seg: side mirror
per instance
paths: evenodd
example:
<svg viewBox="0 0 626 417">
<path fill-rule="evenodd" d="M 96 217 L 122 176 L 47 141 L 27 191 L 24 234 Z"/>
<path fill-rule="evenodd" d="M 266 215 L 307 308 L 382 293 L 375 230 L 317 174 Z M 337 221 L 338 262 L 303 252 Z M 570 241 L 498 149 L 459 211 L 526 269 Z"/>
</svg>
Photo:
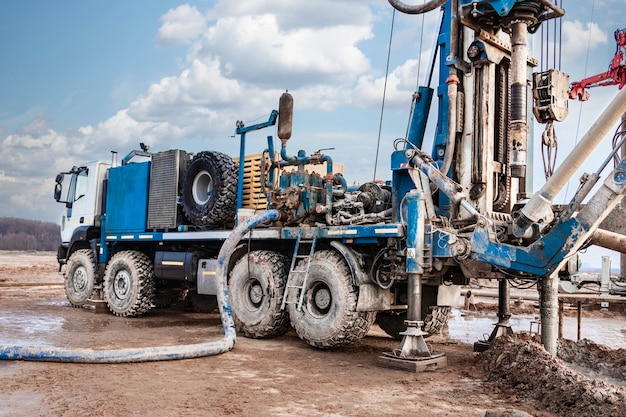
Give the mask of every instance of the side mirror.
<svg viewBox="0 0 626 417">
<path fill-rule="evenodd" d="M 59 181 L 59 176 L 63 177 L 62 176 L 62 174 L 58 174 L 56 179 L 57 183 L 55 184 L 54 193 L 54 199 L 58 202 L 60 201 L 62 192 L 62 187 L 61 183 L 62 179 L 61 177 L 61 181 Z"/>
<path fill-rule="evenodd" d="M 64 174 L 62 173 L 58 173 L 55 179 L 56 184 L 60 184 L 62 183 L 64 179 Z M 56 194 L 56 190 L 55 188 L 55 192 Z"/>
<path fill-rule="evenodd" d="M 59 182 L 59 177 L 63 182 L 63 174 L 59 174 L 56 178 L 57 183 L 55 184 L 54 193 L 54 198 L 57 202 L 64 203 L 65 203 L 67 209 L 68 208 L 72 208 L 72 202 L 67 201 L 63 199 L 63 189 L 62 184 L 63 183 Z"/>
</svg>

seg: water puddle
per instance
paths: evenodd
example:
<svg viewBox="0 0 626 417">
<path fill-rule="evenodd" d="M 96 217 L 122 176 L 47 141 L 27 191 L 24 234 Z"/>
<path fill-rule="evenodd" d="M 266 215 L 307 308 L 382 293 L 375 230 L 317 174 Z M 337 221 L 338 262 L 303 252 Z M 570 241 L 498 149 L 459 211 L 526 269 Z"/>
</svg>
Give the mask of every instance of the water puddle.
<svg viewBox="0 0 626 417">
<path fill-rule="evenodd" d="M 598 372 L 598 371 L 575 363 L 565 362 L 564 363 L 566 366 L 582 375 L 583 375 L 590 379 L 600 379 L 604 381 L 617 386 L 626 387 L 626 381 L 608 376 Z"/>
<path fill-rule="evenodd" d="M 448 322 L 448 329 L 449 335 L 452 339 L 471 344 L 477 341 L 487 339 L 494 329 L 494 325 L 498 322 L 497 314 L 489 312 L 462 311 L 458 309 L 452 309 L 452 315 Z M 581 327 L 581 338 L 589 339 L 599 344 L 605 345 L 613 349 L 626 348 L 626 320 L 622 318 L 607 318 L 583 317 Z M 513 315 L 509 321 L 514 332 L 526 332 L 537 333 L 539 328 L 539 316 L 533 315 Z M 575 317 L 565 317 L 563 327 L 563 337 L 572 340 L 577 340 L 577 321 Z"/>
<path fill-rule="evenodd" d="M 0 311 L 0 330 L 5 335 L 10 335 L 10 344 L 21 344 L 35 346 L 49 346 L 50 343 L 42 339 L 42 335 L 59 333 L 65 323 L 65 319 L 56 315 L 42 315 L 29 313 L 15 314 L 15 311 Z M 7 343 L 6 339 L 2 342 Z"/>
</svg>

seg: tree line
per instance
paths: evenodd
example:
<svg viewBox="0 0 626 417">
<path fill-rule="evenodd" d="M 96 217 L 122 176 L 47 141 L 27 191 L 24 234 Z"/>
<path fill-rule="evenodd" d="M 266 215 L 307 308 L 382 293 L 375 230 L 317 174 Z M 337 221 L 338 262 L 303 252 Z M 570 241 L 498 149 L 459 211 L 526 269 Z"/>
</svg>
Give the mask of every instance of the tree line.
<svg viewBox="0 0 626 417">
<path fill-rule="evenodd" d="M 46 251 L 56 251 L 61 242 L 60 233 L 60 226 L 54 223 L 16 218 L 6 217 L 0 217 L 0 250 L 23 250 Z"/>
</svg>

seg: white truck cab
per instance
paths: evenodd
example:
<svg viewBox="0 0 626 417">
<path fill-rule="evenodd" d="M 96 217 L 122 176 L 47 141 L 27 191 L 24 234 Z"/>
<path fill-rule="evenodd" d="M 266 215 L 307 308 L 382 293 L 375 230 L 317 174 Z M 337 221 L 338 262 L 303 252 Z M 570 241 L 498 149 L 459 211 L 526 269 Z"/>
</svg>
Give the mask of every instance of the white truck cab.
<svg viewBox="0 0 626 417">
<path fill-rule="evenodd" d="M 107 162 L 91 162 L 82 166 L 74 167 L 68 172 L 57 174 L 54 195 L 56 202 L 65 203 L 65 209 L 61 221 L 61 235 L 63 243 L 70 242 L 76 229 L 80 227 L 100 226 L 100 217 L 102 213 L 102 199 L 107 171 L 111 164 Z"/>
</svg>

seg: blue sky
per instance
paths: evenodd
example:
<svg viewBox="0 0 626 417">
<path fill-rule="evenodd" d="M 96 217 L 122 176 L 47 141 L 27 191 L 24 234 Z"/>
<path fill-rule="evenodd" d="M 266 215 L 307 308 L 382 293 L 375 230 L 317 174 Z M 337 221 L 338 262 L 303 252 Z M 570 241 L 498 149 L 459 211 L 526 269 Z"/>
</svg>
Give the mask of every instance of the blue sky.
<svg viewBox="0 0 626 417">
<path fill-rule="evenodd" d="M 328 152 L 335 161 L 344 163 L 348 182 L 372 180 L 392 9 L 386 0 L 203 0 L 184 2 L 168 0 L 49 1 L 45 0 L 0 2 L 0 215 L 59 222 L 62 207 L 52 200 L 54 174 L 90 160 L 108 160 L 110 149 L 124 155 L 143 141 L 157 151 L 178 147 L 192 152 L 214 149 L 236 156 L 238 142 L 232 137 L 236 119 L 250 124 L 265 120 L 286 88 L 295 98 L 294 134 L 288 146 L 292 149 L 336 148 Z M 562 70 L 570 74 L 572 80 L 605 71 L 616 49 L 612 31 L 626 26 L 626 0 L 564 1 Z M 411 95 L 415 87 L 422 17 L 396 14 L 396 19 L 377 177 L 388 180 L 388 159 L 394 139 L 405 134 Z M 556 127 L 561 161 L 617 91 L 616 86 L 592 90 L 588 103 L 571 102 L 569 119 Z M 425 14 L 420 81 L 428 65 L 439 16 L 437 11 Z M 260 152 L 265 146 L 270 129 L 249 138 L 249 153 Z M 535 190 L 543 184 L 540 167 L 535 177 Z M 578 185 L 575 177 L 569 197 Z"/>
</svg>

